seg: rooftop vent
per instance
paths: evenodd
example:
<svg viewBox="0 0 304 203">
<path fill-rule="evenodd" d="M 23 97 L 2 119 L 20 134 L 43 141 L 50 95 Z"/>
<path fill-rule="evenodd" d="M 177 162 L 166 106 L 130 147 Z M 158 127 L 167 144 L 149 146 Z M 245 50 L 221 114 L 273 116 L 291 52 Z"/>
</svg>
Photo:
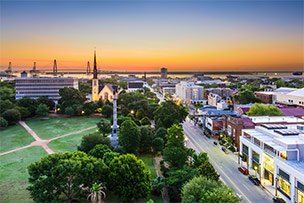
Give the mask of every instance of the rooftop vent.
<svg viewBox="0 0 304 203">
<path fill-rule="evenodd" d="M 261 126 L 266 128 L 267 129 L 271 130 L 274 129 L 287 129 L 287 126 L 286 125 L 278 124 L 262 124 Z"/>
<path fill-rule="evenodd" d="M 295 136 L 300 134 L 304 132 L 303 131 L 296 129 L 276 129 L 278 130 L 274 130 L 274 132 L 278 133 L 284 136 Z"/>
</svg>

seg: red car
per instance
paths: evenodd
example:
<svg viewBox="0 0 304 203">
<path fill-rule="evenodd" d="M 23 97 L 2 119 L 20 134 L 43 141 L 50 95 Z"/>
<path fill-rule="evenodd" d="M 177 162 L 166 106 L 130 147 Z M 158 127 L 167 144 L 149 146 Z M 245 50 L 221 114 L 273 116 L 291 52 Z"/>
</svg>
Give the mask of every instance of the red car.
<svg viewBox="0 0 304 203">
<path fill-rule="evenodd" d="M 248 169 L 242 166 L 243 167 L 238 167 L 238 169 L 242 174 L 246 175 L 250 174 L 249 173 Z"/>
</svg>

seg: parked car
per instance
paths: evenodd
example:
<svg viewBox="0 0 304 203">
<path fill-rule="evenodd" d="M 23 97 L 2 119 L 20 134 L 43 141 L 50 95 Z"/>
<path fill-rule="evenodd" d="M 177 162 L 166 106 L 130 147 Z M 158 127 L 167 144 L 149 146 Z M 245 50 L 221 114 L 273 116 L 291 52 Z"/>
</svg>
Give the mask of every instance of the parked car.
<svg viewBox="0 0 304 203">
<path fill-rule="evenodd" d="M 250 175 L 248 177 L 251 182 L 252 182 L 257 186 L 261 185 L 260 184 L 260 181 L 259 180 L 256 176 Z"/>
<path fill-rule="evenodd" d="M 214 145 L 218 145 L 218 144 L 215 140 L 214 143 L 213 141 Z"/>
<path fill-rule="evenodd" d="M 243 167 L 238 167 L 238 169 L 242 174 L 247 175 L 249 174 L 249 172 L 247 168 L 242 166 Z"/>
<path fill-rule="evenodd" d="M 284 199 L 283 198 L 275 197 L 274 196 L 273 201 L 275 203 L 286 203 Z"/>
</svg>

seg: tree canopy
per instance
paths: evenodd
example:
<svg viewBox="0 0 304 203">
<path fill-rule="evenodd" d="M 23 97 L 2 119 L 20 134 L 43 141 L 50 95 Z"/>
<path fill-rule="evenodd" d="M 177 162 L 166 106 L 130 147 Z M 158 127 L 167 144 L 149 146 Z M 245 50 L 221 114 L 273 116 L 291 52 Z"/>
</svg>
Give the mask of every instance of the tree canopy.
<svg viewBox="0 0 304 203">
<path fill-rule="evenodd" d="M 127 120 L 123 122 L 120 128 L 118 138 L 119 143 L 124 149 L 126 151 L 124 152 L 137 154 L 140 146 L 140 132 L 138 126 L 133 122 L 135 121 Z"/>
<path fill-rule="evenodd" d="M 244 104 L 260 102 L 260 99 L 255 96 L 253 91 L 248 89 L 243 90 L 239 91 L 235 97 L 235 98 L 240 104 Z"/>
<path fill-rule="evenodd" d="M 156 124 L 157 128 L 161 127 L 168 128 L 172 126 L 174 124 L 180 124 L 185 119 L 188 114 L 186 107 L 185 107 L 178 105 L 172 101 L 164 101 L 166 102 L 162 102 L 160 106 L 158 107 L 154 113 L 154 117 Z"/>
<path fill-rule="evenodd" d="M 120 197 L 125 201 L 130 201 L 138 199 L 147 197 L 151 189 L 151 176 L 150 171 L 146 169 L 143 161 L 139 159 L 133 154 L 125 154 L 114 158 L 111 162 L 109 166 L 109 174 L 110 186 L 113 191 Z"/>
<path fill-rule="evenodd" d="M 97 124 L 97 126 L 99 130 L 99 132 L 101 132 L 104 137 L 108 137 L 107 136 L 111 131 L 111 125 L 110 121 L 109 121 L 106 119 L 102 118 Z"/>
<path fill-rule="evenodd" d="M 33 163 L 28 167 L 30 185 L 28 187 L 30 194 L 35 202 L 59 202 L 63 194 L 66 199 L 70 203 L 75 196 L 76 198 L 76 194 L 80 194 L 80 185 L 90 186 L 94 183 L 104 181 L 107 176 L 107 168 L 103 161 L 89 156 L 82 152 L 77 152 L 73 153 L 62 153 L 52 154 L 42 158 L 41 160 Z"/>
<path fill-rule="evenodd" d="M 182 203 L 191 203 L 195 202 L 200 203 L 211 203 L 218 202 L 233 203 L 237 203 L 241 202 L 241 199 L 235 195 L 233 190 L 229 187 L 225 185 L 221 182 L 208 179 L 202 176 L 198 176 L 200 177 L 195 177 L 182 187 Z"/>
<path fill-rule="evenodd" d="M 250 116 L 282 116 L 283 114 L 278 107 L 273 106 L 269 105 L 261 104 L 256 104 L 252 106 L 246 114 Z"/>
</svg>

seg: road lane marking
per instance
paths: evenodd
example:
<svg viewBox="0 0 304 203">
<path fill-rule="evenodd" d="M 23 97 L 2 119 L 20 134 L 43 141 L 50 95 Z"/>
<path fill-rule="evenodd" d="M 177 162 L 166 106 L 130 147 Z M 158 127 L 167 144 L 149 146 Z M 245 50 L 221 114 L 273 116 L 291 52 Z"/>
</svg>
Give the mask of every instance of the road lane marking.
<svg viewBox="0 0 304 203">
<path fill-rule="evenodd" d="M 245 184 L 242 184 L 249 192 L 250 190 Z"/>
<path fill-rule="evenodd" d="M 231 179 L 221 168 L 209 155 L 210 160 L 213 164 L 217 166 L 217 167 L 225 176 L 231 183 L 243 196 L 249 203 L 252 203 L 248 198 L 235 183 Z M 197 146 L 200 150 L 204 151 L 196 141 L 191 138 L 193 137 L 188 136 L 189 140 L 190 140 L 195 143 L 192 143 L 196 145 L 196 148 Z"/>
</svg>

